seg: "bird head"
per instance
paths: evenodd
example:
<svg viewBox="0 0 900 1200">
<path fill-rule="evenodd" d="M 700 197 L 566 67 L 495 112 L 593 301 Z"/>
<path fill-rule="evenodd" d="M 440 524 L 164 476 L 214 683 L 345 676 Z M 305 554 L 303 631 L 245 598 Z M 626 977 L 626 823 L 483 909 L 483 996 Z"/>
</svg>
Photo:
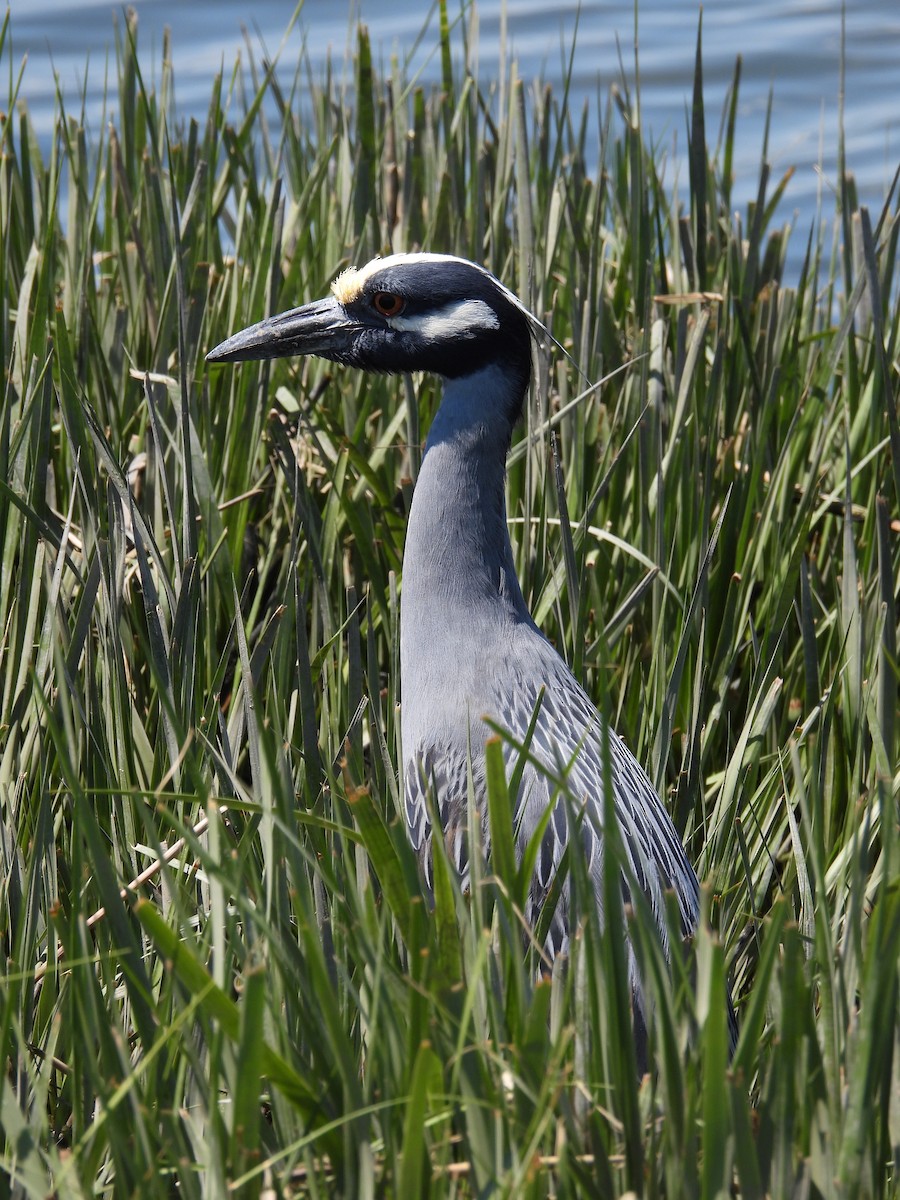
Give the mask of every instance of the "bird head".
<svg viewBox="0 0 900 1200">
<path fill-rule="evenodd" d="M 334 280 L 331 296 L 266 319 L 233 335 L 208 353 L 207 362 L 214 363 L 304 355 L 314 355 L 368 371 L 386 373 L 426 371 L 454 380 L 496 364 L 515 376 L 521 398 L 530 377 L 530 314 L 517 298 L 487 270 L 459 257 L 425 253 L 393 255 L 374 259 L 362 268 L 349 268 Z"/>
</svg>

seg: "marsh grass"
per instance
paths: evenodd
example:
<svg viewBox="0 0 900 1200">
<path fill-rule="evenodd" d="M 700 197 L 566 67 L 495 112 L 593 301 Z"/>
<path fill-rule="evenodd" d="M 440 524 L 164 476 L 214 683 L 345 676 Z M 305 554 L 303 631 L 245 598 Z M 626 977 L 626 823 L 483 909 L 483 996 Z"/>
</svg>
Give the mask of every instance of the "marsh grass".
<svg viewBox="0 0 900 1200">
<path fill-rule="evenodd" d="M 689 135 L 689 196 L 674 196 L 640 130 L 638 95 L 619 89 L 599 111 L 599 145 L 561 92 L 523 83 L 510 63 L 500 81 L 478 78 L 476 23 L 454 31 L 442 7 L 437 85 L 377 74 L 361 27 L 346 91 L 332 69 L 319 79 L 301 56 L 294 78 L 254 60 L 213 81 L 206 119 L 173 122 L 168 53 L 155 87 L 143 78 L 134 22 L 122 28 L 108 107 L 117 117 L 91 140 L 62 96 L 52 146 L 38 145 L 14 66 L 0 139 L 0 337 L 6 369 L 0 416 L 0 924 L 6 966 L 0 996 L 2 1193 L 16 1196 L 423 1195 L 880 1196 L 895 1193 L 900 1139 L 897 649 L 900 519 L 896 198 L 876 215 L 858 207 L 849 173 L 811 232 L 775 223 L 783 185 L 761 159 L 757 202 L 738 215 L 729 203 L 739 71 L 715 142 L 698 60 Z M 464 897 L 441 855 L 430 906 L 404 834 L 398 785 L 398 601 L 405 518 L 436 383 L 366 377 L 310 360 L 206 371 L 203 353 L 234 329 L 323 292 L 340 266 L 419 245 L 481 260 L 542 314 L 588 380 L 622 369 L 596 390 L 556 351 L 538 355 L 536 389 L 509 467 L 509 513 L 517 563 L 530 606 L 658 784 L 705 883 L 703 925 L 669 973 L 637 910 L 599 928 L 588 904 L 567 970 L 539 971 L 536 951 L 523 957 L 516 863 L 501 851 Z M 653 1075 L 637 1081 L 619 963 L 628 919 L 653 999 Z M 726 975 L 742 1022 L 735 1062 L 727 1064 Z M 491 811 L 502 847 L 505 779 L 492 772 Z M 788 240 L 805 245 L 798 279 L 784 280 Z"/>
</svg>

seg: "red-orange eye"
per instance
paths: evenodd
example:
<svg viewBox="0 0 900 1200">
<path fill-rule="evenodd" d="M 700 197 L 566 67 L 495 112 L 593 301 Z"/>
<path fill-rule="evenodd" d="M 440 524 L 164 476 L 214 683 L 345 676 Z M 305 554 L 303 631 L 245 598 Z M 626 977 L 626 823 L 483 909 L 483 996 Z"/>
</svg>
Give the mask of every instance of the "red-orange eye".
<svg viewBox="0 0 900 1200">
<path fill-rule="evenodd" d="M 405 300 L 400 294 L 381 291 L 375 293 L 372 299 L 373 306 L 378 313 L 387 318 L 397 316 L 405 306 Z"/>
</svg>

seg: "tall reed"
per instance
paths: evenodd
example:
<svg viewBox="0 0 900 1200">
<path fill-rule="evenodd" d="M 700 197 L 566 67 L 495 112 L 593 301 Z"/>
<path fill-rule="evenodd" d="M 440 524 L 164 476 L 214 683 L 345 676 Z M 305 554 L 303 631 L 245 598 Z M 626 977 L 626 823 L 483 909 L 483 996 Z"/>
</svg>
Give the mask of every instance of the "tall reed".
<svg viewBox="0 0 900 1200">
<path fill-rule="evenodd" d="M 699 42 L 689 142 L 689 196 L 673 194 L 641 132 L 639 97 L 624 86 L 599 110 L 599 130 L 550 86 L 479 76 L 476 16 L 441 6 L 435 83 L 375 71 L 366 28 L 358 28 L 351 74 L 253 61 L 214 81 L 205 119 L 175 119 L 168 44 L 157 81 L 145 78 L 134 17 L 120 30 L 110 125 L 91 137 L 61 94 L 52 145 L 38 143 L 15 69 L 0 137 L 0 332 L 6 381 L 0 409 L 0 929 L 6 964 L 0 996 L 0 1191 L 14 1196 L 564 1196 L 888 1196 L 897 1186 L 900 1107 L 897 664 L 900 503 L 896 198 L 875 215 L 857 206 L 851 176 L 838 180 L 834 212 L 810 231 L 777 224 L 781 181 L 761 161 L 757 201 L 736 215 L 729 204 L 740 70 L 736 70 L 717 150 L 709 151 Z M 521 953 L 518 871 L 500 855 L 464 895 L 440 856 L 431 906 L 405 839 L 397 777 L 398 601 L 406 513 L 436 382 L 372 379 L 307 360 L 206 373 L 203 353 L 233 329 L 323 292 L 341 265 L 418 245 L 483 261 L 545 318 L 570 358 L 546 348 L 507 482 L 516 560 L 532 610 L 651 773 L 706 884 L 697 943 L 667 970 L 637 911 L 630 918 L 654 1000 L 653 1075 L 637 1080 L 616 971 L 623 927 L 585 921 L 567 966 L 546 979 Z M 729 1066 L 723 1000 L 730 976 L 742 1034 Z M 789 238 L 805 244 L 799 279 L 784 278 Z M 502 814 L 504 779 L 495 777 L 490 804 Z"/>
</svg>

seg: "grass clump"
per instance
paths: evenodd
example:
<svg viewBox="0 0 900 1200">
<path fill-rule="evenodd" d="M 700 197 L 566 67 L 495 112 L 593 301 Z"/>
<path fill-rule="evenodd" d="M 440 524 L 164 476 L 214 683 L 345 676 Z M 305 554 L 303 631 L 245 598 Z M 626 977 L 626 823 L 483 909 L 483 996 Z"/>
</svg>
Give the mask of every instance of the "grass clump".
<svg viewBox="0 0 900 1200">
<path fill-rule="evenodd" d="M 6 964 L 0 999 L 0 1161 L 5 1195 L 414 1195 L 881 1196 L 896 1190 L 900 1116 L 897 662 L 900 507 L 896 205 L 873 217 L 856 205 L 850 175 L 838 182 L 835 215 L 809 234 L 798 280 L 784 280 L 790 228 L 774 224 L 781 187 L 762 161 L 757 202 L 735 216 L 729 198 L 738 73 L 716 151 L 708 152 L 699 53 L 690 138 L 690 196 L 673 196 L 641 133 L 637 97 L 619 91 L 601 111 L 599 146 L 553 90 L 478 78 L 474 23 L 457 46 L 442 6 L 437 86 L 375 73 L 365 28 L 358 31 L 351 91 L 301 64 L 289 89 L 267 63 L 215 80 L 205 121 L 172 122 L 167 53 L 157 91 L 144 84 L 133 20 L 117 47 L 117 120 L 91 140 L 61 99 L 53 146 L 40 148 L 13 84 L 0 137 L 0 334 L 6 371 L 0 418 L 0 929 Z M 634 929 L 654 1000 L 654 1075 L 638 1082 L 627 1052 L 627 1020 L 609 972 L 622 934 L 585 925 L 566 971 L 538 982 L 516 931 L 514 863 L 477 874 L 467 898 L 439 858 L 431 909 L 405 838 L 397 779 L 398 595 L 405 514 L 436 384 L 359 377 L 309 360 L 206 373 L 203 353 L 235 328 L 322 293 L 341 265 L 416 246 L 471 256 L 499 274 L 549 325 L 590 379 L 627 367 L 589 392 L 565 358 L 546 356 L 509 473 L 509 508 L 519 570 L 531 608 L 653 775 L 708 886 L 695 955 L 664 971 L 655 940 Z M 726 968 L 743 1025 L 734 1064 L 726 1063 Z"/>
</svg>

